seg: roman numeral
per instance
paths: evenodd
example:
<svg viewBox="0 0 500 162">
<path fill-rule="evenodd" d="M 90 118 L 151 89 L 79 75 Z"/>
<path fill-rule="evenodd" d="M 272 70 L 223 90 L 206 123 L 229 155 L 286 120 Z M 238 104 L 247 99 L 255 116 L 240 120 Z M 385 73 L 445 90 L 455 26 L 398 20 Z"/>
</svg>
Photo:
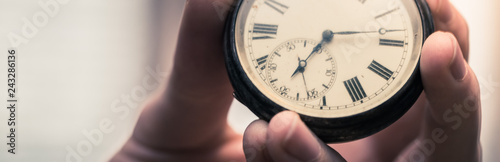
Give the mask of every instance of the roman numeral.
<svg viewBox="0 0 500 162">
<path fill-rule="evenodd" d="M 263 24 L 255 23 L 254 26 L 253 31 L 254 35 L 256 33 L 260 35 L 261 36 L 254 36 L 253 38 L 254 40 L 265 39 L 276 39 L 273 36 L 277 35 L 278 25 L 267 24 Z"/>
<path fill-rule="evenodd" d="M 351 97 L 352 101 L 355 102 L 361 100 L 367 96 L 357 77 L 355 77 L 349 80 L 344 81 L 344 84 L 348 92 Z"/>
<path fill-rule="evenodd" d="M 319 101 L 321 102 L 320 105 L 321 106 L 320 109 L 322 109 L 327 106 L 326 100 L 326 96 L 323 96 L 321 100 Z"/>
<path fill-rule="evenodd" d="M 379 15 L 375 16 L 375 19 L 378 19 L 387 15 L 395 11 L 399 10 L 399 6 L 398 8 L 393 9 L 383 13 Z"/>
<path fill-rule="evenodd" d="M 260 67 L 261 70 L 264 70 L 266 68 L 265 64 L 267 61 L 268 55 L 266 55 L 264 56 L 257 59 L 256 58 L 256 62 L 259 64 L 255 67 L 258 68 Z"/>
<path fill-rule="evenodd" d="M 273 83 L 279 80 L 277 79 L 273 79 L 275 80 L 271 80 L 270 83 Z"/>
<path fill-rule="evenodd" d="M 364 4 L 366 1 L 367 0 L 357 0 L 362 4 Z"/>
<path fill-rule="evenodd" d="M 368 70 L 369 69 L 386 80 L 389 80 L 392 75 L 393 75 L 393 71 L 390 70 L 376 61 L 374 59 L 371 64 L 368 66 Z"/>
<path fill-rule="evenodd" d="M 396 40 L 384 39 L 380 39 L 379 45 L 389 46 L 400 47 L 404 47 L 405 44 L 404 41 Z"/>
<path fill-rule="evenodd" d="M 266 0 L 264 3 L 268 6 L 275 10 L 276 11 L 282 14 L 284 14 L 289 7 L 285 5 L 274 0 Z"/>
</svg>

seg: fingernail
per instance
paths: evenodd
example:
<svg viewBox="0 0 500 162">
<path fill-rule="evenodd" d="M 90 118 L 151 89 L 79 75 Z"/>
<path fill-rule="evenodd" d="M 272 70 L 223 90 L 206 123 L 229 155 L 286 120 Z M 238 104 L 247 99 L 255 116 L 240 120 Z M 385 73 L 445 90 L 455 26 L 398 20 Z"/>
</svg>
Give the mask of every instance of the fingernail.
<svg viewBox="0 0 500 162">
<path fill-rule="evenodd" d="M 317 139 L 300 119 L 298 115 L 294 114 L 288 116 L 295 118 L 289 121 L 293 121 L 287 135 L 284 140 L 284 147 L 286 152 L 293 157 L 301 161 L 310 161 L 318 158 L 319 157 L 321 145 Z"/>
<path fill-rule="evenodd" d="M 453 36 L 453 35 L 450 34 L 450 40 L 452 41 L 454 50 L 454 55 L 451 62 L 450 66 L 450 70 L 454 78 L 459 81 L 462 81 L 465 77 L 467 73 L 467 69 L 465 60 L 464 59 L 460 48 L 457 42 Z"/>
</svg>

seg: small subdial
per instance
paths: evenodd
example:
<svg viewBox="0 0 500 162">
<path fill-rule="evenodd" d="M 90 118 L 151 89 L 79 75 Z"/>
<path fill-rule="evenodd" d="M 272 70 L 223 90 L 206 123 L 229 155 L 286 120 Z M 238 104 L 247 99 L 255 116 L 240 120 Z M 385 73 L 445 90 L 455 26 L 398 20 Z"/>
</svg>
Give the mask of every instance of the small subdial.
<svg viewBox="0 0 500 162">
<path fill-rule="evenodd" d="M 314 40 L 300 39 L 293 39 L 279 45 L 270 55 L 267 65 L 267 69 L 266 76 L 269 84 L 277 94 L 287 99 L 297 101 L 306 101 L 319 99 L 329 91 L 333 85 L 336 77 L 336 67 L 335 58 L 329 53 L 328 49 Z"/>
</svg>

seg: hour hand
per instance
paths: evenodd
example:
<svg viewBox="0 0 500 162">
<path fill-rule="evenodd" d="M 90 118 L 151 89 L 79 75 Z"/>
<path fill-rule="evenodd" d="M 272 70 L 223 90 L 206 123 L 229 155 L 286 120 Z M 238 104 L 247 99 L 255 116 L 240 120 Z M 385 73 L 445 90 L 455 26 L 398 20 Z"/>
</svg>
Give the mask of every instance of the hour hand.
<svg viewBox="0 0 500 162">
<path fill-rule="evenodd" d="M 303 71 L 304 68 L 300 66 L 298 67 L 297 68 L 291 76 L 291 78 L 296 74 L 301 71 Z"/>
<path fill-rule="evenodd" d="M 300 66 L 298 67 L 297 68 L 291 76 L 291 78 L 297 73 L 300 71 L 301 67 Z"/>
<path fill-rule="evenodd" d="M 301 61 L 299 57 L 298 59 L 298 63 L 299 61 L 298 66 L 294 72 L 291 76 L 292 77 L 297 73 L 300 71 L 303 71 L 303 68 L 305 67 L 301 66 Z"/>
</svg>

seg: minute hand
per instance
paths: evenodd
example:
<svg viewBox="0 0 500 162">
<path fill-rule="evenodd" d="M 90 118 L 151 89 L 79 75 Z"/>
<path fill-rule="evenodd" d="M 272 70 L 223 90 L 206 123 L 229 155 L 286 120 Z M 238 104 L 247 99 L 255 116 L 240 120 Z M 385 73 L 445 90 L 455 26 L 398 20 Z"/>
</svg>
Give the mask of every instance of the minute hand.
<svg viewBox="0 0 500 162">
<path fill-rule="evenodd" d="M 372 33 L 377 33 L 384 34 L 388 32 L 404 31 L 404 29 L 400 29 L 388 30 L 381 28 L 383 29 L 381 29 L 377 31 L 347 31 L 335 32 L 332 34 L 337 35 L 351 35 L 355 34 Z"/>
</svg>

